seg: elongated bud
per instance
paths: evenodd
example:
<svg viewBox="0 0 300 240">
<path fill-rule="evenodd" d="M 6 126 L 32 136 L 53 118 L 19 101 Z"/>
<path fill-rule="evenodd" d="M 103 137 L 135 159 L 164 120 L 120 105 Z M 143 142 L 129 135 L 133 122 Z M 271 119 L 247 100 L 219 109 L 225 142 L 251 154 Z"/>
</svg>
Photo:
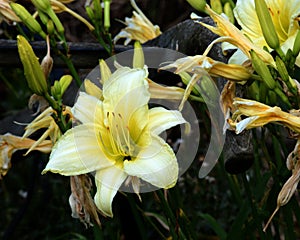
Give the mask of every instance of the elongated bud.
<svg viewBox="0 0 300 240">
<path fill-rule="evenodd" d="M 111 1 L 109 0 L 104 0 L 104 26 L 105 30 L 108 30 L 110 27 L 110 5 Z"/>
<path fill-rule="evenodd" d="M 61 34 L 64 34 L 64 28 L 61 22 L 53 10 L 50 3 L 50 0 L 32 0 L 32 2 L 38 10 L 40 12 L 42 12 L 46 14 L 51 18 L 53 22 L 56 27 L 57 31 Z"/>
<path fill-rule="evenodd" d="M 270 48 L 274 49 L 278 49 L 280 46 L 280 44 L 278 36 L 273 23 L 272 19 L 265 1 L 263 0 L 255 0 L 255 9 L 259 20 L 263 35 L 266 41 Z"/>
<path fill-rule="evenodd" d="M 223 9 L 222 5 L 221 0 L 210 0 L 210 3 L 211 9 L 215 11 L 216 13 L 221 14 L 223 11 Z"/>
<path fill-rule="evenodd" d="M 230 3 L 228 2 L 226 2 L 224 6 L 224 12 L 228 18 L 230 22 L 234 24 L 235 20 L 233 12 L 233 10 Z"/>
<path fill-rule="evenodd" d="M 206 1 L 204 0 L 187 0 L 187 1 L 192 7 L 198 11 L 203 12 L 205 11 Z"/>
<path fill-rule="evenodd" d="M 21 20 L 29 29 L 30 31 L 34 33 L 38 33 L 42 38 L 46 38 L 46 34 L 43 31 L 40 25 L 36 20 L 22 5 L 15 3 L 11 3 L 10 5 L 13 10 L 16 14 Z"/>
<path fill-rule="evenodd" d="M 28 83 L 29 87 L 32 91 L 38 95 L 43 95 L 48 92 L 47 91 L 47 84 L 45 76 L 42 70 L 37 57 L 36 57 L 31 46 L 23 36 L 19 35 L 18 34 L 17 41 L 19 54 L 23 65 L 24 69 L 25 76 Z"/>
<path fill-rule="evenodd" d="M 299 54 L 300 50 L 300 30 L 298 30 L 294 43 L 293 48 L 293 54 L 296 58 Z"/>
<path fill-rule="evenodd" d="M 255 71 L 261 76 L 263 80 L 266 84 L 269 89 L 274 89 L 276 85 L 276 83 L 271 74 L 267 66 L 257 55 L 252 49 L 250 52 L 250 53 L 252 61 L 252 65 L 253 65 Z"/>
<path fill-rule="evenodd" d="M 35 6 L 38 9 L 42 11 L 47 13 L 49 10 L 50 8 L 51 10 L 51 5 L 49 0 L 32 0 L 32 2 Z"/>
</svg>

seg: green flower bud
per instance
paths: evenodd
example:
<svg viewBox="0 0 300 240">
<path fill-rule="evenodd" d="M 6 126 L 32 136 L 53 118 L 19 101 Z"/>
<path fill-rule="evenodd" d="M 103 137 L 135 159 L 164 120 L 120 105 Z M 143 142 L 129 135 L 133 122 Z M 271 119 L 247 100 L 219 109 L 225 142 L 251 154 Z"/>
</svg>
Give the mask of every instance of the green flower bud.
<svg viewBox="0 0 300 240">
<path fill-rule="evenodd" d="M 204 0 L 187 0 L 187 1 L 192 7 L 198 11 L 203 12 L 205 12 L 206 1 Z"/>
<path fill-rule="evenodd" d="M 46 34 L 43 31 L 40 25 L 36 20 L 22 5 L 15 3 L 10 3 L 10 5 L 13 10 L 16 14 L 29 29 L 30 31 L 34 33 L 38 33 L 42 38 L 46 38 Z"/>
<path fill-rule="evenodd" d="M 255 71 L 260 75 L 265 83 L 269 89 L 274 89 L 276 85 L 276 83 L 271 74 L 267 66 L 257 55 L 252 49 L 250 52 L 252 62 L 252 66 L 253 66 Z"/>
<path fill-rule="evenodd" d="M 104 27 L 107 31 L 110 27 L 110 5 L 111 1 L 109 0 L 104 0 Z"/>
<path fill-rule="evenodd" d="M 289 75 L 285 64 L 277 55 L 276 59 L 276 63 L 277 69 L 282 79 L 286 84 L 289 90 L 290 91 L 295 95 L 297 95 L 297 87 L 293 84 L 293 81 Z"/>
<path fill-rule="evenodd" d="M 53 35 L 54 33 L 55 28 L 54 27 L 53 21 L 50 19 L 49 19 L 46 25 L 47 27 L 47 31 L 49 35 Z"/>
<path fill-rule="evenodd" d="M 230 3 L 228 2 L 226 2 L 224 6 L 224 12 L 228 18 L 230 22 L 234 24 L 235 20 L 232 8 Z"/>
<path fill-rule="evenodd" d="M 214 10 L 216 13 L 221 14 L 223 12 L 223 8 L 222 5 L 221 0 L 210 0 L 210 4 L 213 11 Z"/>
<path fill-rule="evenodd" d="M 62 96 L 67 89 L 71 83 L 73 78 L 72 77 L 71 75 L 65 75 L 63 76 L 62 76 L 59 82 L 60 82 L 61 90 L 61 91 Z"/>
<path fill-rule="evenodd" d="M 51 88 L 51 93 L 53 97 L 57 100 L 61 100 L 63 95 L 65 92 L 67 88 L 68 88 L 72 81 L 72 76 L 70 75 L 63 75 L 59 81 L 56 80 Z"/>
<path fill-rule="evenodd" d="M 299 54 L 300 50 L 300 30 L 298 30 L 294 43 L 293 48 L 293 54 L 296 58 Z"/>
<path fill-rule="evenodd" d="M 55 98 L 53 99 L 57 100 L 61 99 L 61 90 L 60 85 L 58 80 L 55 80 L 54 84 L 53 85 L 52 87 L 51 85 L 51 95 Z"/>
<path fill-rule="evenodd" d="M 32 2 L 35 6 L 38 9 L 44 12 L 48 13 L 49 9 L 51 9 L 51 5 L 49 0 L 32 0 Z"/>
<path fill-rule="evenodd" d="M 259 20 L 263 35 L 269 47 L 276 50 L 280 47 L 279 39 L 273 23 L 272 19 L 265 1 L 263 0 L 255 0 L 255 9 Z"/>
<path fill-rule="evenodd" d="M 45 76 L 39 63 L 38 59 L 34 53 L 32 47 L 24 37 L 20 35 L 18 35 L 17 39 L 18 49 L 19 53 L 24 69 L 25 76 L 30 89 L 35 93 L 38 95 L 45 95 L 47 92 L 47 82 Z"/>
<path fill-rule="evenodd" d="M 49 0 L 32 0 L 32 2 L 38 10 L 39 14 L 42 12 L 43 13 L 47 14 L 52 20 L 54 24 L 55 25 L 58 32 L 63 35 L 64 33 L 64 28 L 61 22 L 57 16 L 52 8 Z M 45 22 L 44 24 L 46 24 Z"/>
</svg>

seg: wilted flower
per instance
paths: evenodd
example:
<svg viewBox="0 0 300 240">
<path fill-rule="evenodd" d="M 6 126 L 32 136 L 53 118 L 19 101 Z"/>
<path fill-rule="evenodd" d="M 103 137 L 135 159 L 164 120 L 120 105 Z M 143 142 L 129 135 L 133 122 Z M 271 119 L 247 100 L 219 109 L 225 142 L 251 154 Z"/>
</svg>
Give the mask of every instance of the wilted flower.
<svg viewBox="0 0 300 240">
<path fill-rule="evenodd" d="M 10 4 L 10 0 L 0 0 L 0 23 L 1 21 L 1 14 L 4 18 L 4 20 L 10 23 L 13 22 L 18 22 L 22 21 L 20 19 L 14 12 L 11 8 L 9 2 Z"/>
<path fill-rule="evenodd" d="M 9 133 L 4 134 L 6 135 L 0 135 L 0 179 L 4 176 L 5 176 L 11 166 L 11 158 L 13 153 L 19 150 L 27 149 L 36 150 L 37 150 L 44 153 L 48 153 L 52 150 L 52 145 L 51 141 L 47 140 L 41 141 L 37 144 L 36 145 L 36 141 L 32 140 L 32 139 L 15 136 Z M 31 147 L 35 145 L 34 149 Z"/>
<path fill-rule="evenodd" d="M 285 1 L 283 0 L 275 1 L 265 0 L 270 13 L 276 31 L 278 36 L 280 45 L 282 50 L 286 52 L 289 48 L 292 49 L 297 33 L 299 29 L 299 21 L 298 17 L 300 14 L 300 0 L 295 0 Z M 262 49 L 264 46 L 268 47 L 264 37 L 263 36 L 259 21 L 255 9 L 255 5 L 253 0 L 237 0 L 236 5 L 234 12 L 235 17 L 242 29 L 242 33 L 249 37 L 254 44 Z M 296 64 L 299 65 L 300 63 L 300 59 L 298 56 Z"/>
<path fill-rule="evenodd" d="M 242 64 L 248 59 L 250 58 L 249 50 L 254 50 L 259 57 L 266 63 L 274 65 L 274 61 L 272 56 L 260 46 L 254 43 L 235 26 L 230 22 L 225 14 L 220 15 L 215 12 L 206 4 L 206 9 L 216 24 L 216 26 L 212 26 L 201 22 L 198 22 L 216 34 L 220 36 L 220 38 L 218 38 L 211 43 L 206 52 L 210 50 L 213 45 L 218 42 L 225 42 L 230 43 L 230 47 L 227 47 L 222 50 L 231 49 L 233 45 L 240 49 L 244 53 L 244 57 L 239 55 L 237 59 L 232 57 L 230 63 Z"/>
<path fill-rule="evenodd" d="M 298 184 L 300 180 L 300 169 L 299 150 L 300 152 L 299 146 L 300 148 L 299 142 L 299 138 L 298 140 L 294 150 L 290 154 L 288 157 L 287 161 L 293 161 L 293 163 L 288 170 L 292 170 L 292 176 L 286 181 L 278 195 L 277 202 L 277 206 L 273 213 L 266 224 L 263 230 L 265 232 L 270 223 L 273 218 L 281 206 L 283 206 L 287 204 L 296 191 L 297 189 Z"/>
<path fill-rule="evenodd" d="M 275 122 L 280 123 L 286 126 L 296 133 L 300 133 L 300 117 L 293 115 L 295 114 L 284 112 L 278 106 L 272 107 L 253 100 L 244 99 L 240 98 L 235 98 L 233 104 L 237 110 L 233 113 L 232 119 L 233 120 L 229 119 L 229 124 L 234 127 L 237 134 L 241 132 L 246 129 L 249 129 L 263 126 L 271 122 Z M 248 117 L 242 120 L 241 121 L 240 117 L 242 116 L 246 116 Z"/>
<path fill-rule="evenodd" d="M 102 76 L 103 87 L 101 92 L 102 96 L 100 99 L 81 92 L 72 110 L 74 117 L 82 123 L 67 131 L 58 141 L 54 147 L 47 165 L 43 173 L 50 171 L 68 176 L 78 175 L 96 171 L 95 178 L 97 189 L 94 199 L 96 205 L 105 216 L 112 216 L 112 201 L 119 188 L 126 180 L 130 179 L 136 194 L 139 190 L 139 178 L 159 188 L 169 188 L 175 185 L 178 177 L 178 166 L 175 154 L 169 145 L 158 135 L 166 129 L 186 122 L 179 111 L 170 111 L 160 107 L 148 109 L 148 103 L 150 98 L 149 87 L 147 80 L 148 73 L 147 68 L 135 68 L 121 67 L 112 74 L 107 73 Z"/>
<path fill-rule="evenodd" d="M 52 116 L 56 114 L 55 110 L 52 109 L 52 107 L 49 107 L 39 115 L 29 124 L 25 127 L 25 132 L 23 136 L 23 138 L 25 138 L 29 136 L 35 132 L 40 129 L 46 129 L 44 133 L 42 135 L 31 147 L 28 151 L 27 153 L 33 149 L 39 144 L 49 137 L 53 145 L 54 145 L 57 140 L 61 135 L 61 131 L 59 127 Z M 64 111 L 63 112 L 64 115 L 68 114 L 70 117 L 72 116 L 71 111 L 69 107 L 66 107 Z"/>
<path fill-rule="evenodd" d="M 154 38 L 155 38 L 161 34 L 161 32 L 159 26 L 155 25 L 152 24 L 150 20 L 146 17 L 140 9 L 139 9 L 134 0 L 131 0 L 131 4 L 136 11 L 133 11 L 133 15 L 132 18 L 125 18 L 125 22 L 123 22 L 126 26 L 126 28 L 121 30 L 121 32 L 116 35 L 114 39 L 114 43 L 115 43 L 121 38 L 126 38 L 124 45 L 128 45 L 130 41 L 135 40 L 137 40 L 143 43 Z"/>
<path fill-rule="evenodd" d="M 194 73 L 197 68 L 201 68 L 213 77 L 223 77 L 229 80 L 240 82 L 243 82 L 247 80 L 251 77 L 251 69 L 247 69 L 247 68 L 240 65 L 234 64 L 226 64 L 222 62 L 216 61 L 204 55 L 197 55 L 195 56 L 189 56 L 176 60 L 175 62 L 161 68 L 160 69 L 164 70 L 172 68 L 176 68 L 175 73 L 179 74 L 185 72 Z"/>
</svg>

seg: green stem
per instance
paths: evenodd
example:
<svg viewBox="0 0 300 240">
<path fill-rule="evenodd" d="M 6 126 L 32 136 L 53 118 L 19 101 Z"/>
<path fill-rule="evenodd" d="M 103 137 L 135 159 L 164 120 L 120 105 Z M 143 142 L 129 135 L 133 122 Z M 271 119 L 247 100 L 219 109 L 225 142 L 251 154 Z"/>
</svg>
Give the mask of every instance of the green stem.
<svg viewBox="0 0 300 240">
<path fill-rule="evenodd" d="M 263 233 L 259 217 L 255 203 L 255 200 L 253 198 L 251 189 L 245 173 L 244 173 L 240 175 L 242 175 L 242 179 L 244 184 L 246 194 L 248 198 L 249 203 L 250 203 L 254 219 L 254 221 L 256 224 L 258 230 L 259 236 L 260 234 L 260 239 L 264 239 L 265 238 L 265 234 Z"/>
<path fill-rule="evenodd" d="M 74 78 L 77 85 L 79 88 L 82 84 L 82 82 L 75 68 L 73 63 L 70 58 L 65 55 L 64 54 L 60 52 L 60 56 L 67 65 L 69 70 L 70 70 L 71 74 Z"/>
<path fill-rule="evenodd" d="M 168 222 L 169 228 L 171 234 L 174 239 L 178 239 L 178 235 L 177 235 L 175 230 L 176 226 L 176 219 L 170 207 L 167 202 L 163 193 L 163 190 L 158 190 L 157 193 L 157 195 L 160 201 L 162 209 L 164 212 L 166 216 Z"/>
</svg>

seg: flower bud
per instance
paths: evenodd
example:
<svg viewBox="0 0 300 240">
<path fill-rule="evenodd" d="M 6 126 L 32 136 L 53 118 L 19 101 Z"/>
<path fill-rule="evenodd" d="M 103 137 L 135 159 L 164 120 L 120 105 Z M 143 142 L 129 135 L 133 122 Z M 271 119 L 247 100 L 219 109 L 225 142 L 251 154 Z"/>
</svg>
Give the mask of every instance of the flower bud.
<svg viewBox="0 0 300 240">
<path fill-rule="evenodd" d="M 187 0 L 187 1 L 192 7 L 198 11 L 203 12 L 205 11 L 206 1 L 204 0 Z"/>
<path fill-rule="evenodd" d="M 276 83 L 271 74 L 267 66 L 257 55 L 252 49 L 250 52 L 252 63 L 253 66 L 255 71 L 260 75 L 265 83 L 269 89 L 273 89 L 276 87 Z"/>
<path fill-rule="evenodd" d="M 38 9 L 44 12 L 48 13 L 49 9 L 51 9 L 51 5 L 49 0 L 32 0 L 32 2 L 35 6 Z"/>
<path fill-rule="evenodd" d="M 34 53 L 32 48 L 28 42 L 23 36 L 19 35 L 18 34 L 17 41 L 19 54 L 24 68 L 25 77 L 26 77 L 29 87 L 32 91 L 38 95 L 43 95 L 48 92 L 47 91 L 47 84 L 45 76 L 39 63 L 38 59 Z"/>
<path fill-rule="evenodd" d="M 296 58 L 297 57 L 300 51 L 300 30 L 298 30 L 294 43 L 293 48 L 293 54 Z"/>
<path fill-rule="evenodd" d="M 224 12 L 225 14 L 228 18 L 230 22 L 234 24 L 235 20 L 233 12 L 233 10 L 230 3 L 228 2 L 226 2 L 224 6 Z"/>
<path fill-rule="evenodd" d="M 258 18 L 262 31 L 264 37 L 269 47 L 276 50 L 280 47 L 279 39 L 273 23 L 272 19 L 265 1 L 263 0 L 255 0 L 255 8 Z"/>
<path fill-rule="evenodd" d="M 216 13 L 221 14 L 223 12 L 223 8 L 222 5 L 221 0 L 210 0 L 210 4 L 213 11 L 214 10 Z"/>
<path fill-rule="evenodd" d="M 70 75 L 63 75 L 59 81 L 56 80 L 51 88 L 51 93 L 53 97 L 57 100 L 61 100 L 63 95 L 65 92 L 67 88 L 68 88 L 72 81 L 72 76 Z"/>
<path fill-rule="evenodd" d="M 42 29 L 40 25 L 36 20 L 22 5 L 15 3 L 11 3 L 10 5 L 13 10 L 16 14 L 29 29 L 30 31 L 34 33 L 38 33 L 42 38 L 46 38 L 46 35 Z"/>
</svg>

